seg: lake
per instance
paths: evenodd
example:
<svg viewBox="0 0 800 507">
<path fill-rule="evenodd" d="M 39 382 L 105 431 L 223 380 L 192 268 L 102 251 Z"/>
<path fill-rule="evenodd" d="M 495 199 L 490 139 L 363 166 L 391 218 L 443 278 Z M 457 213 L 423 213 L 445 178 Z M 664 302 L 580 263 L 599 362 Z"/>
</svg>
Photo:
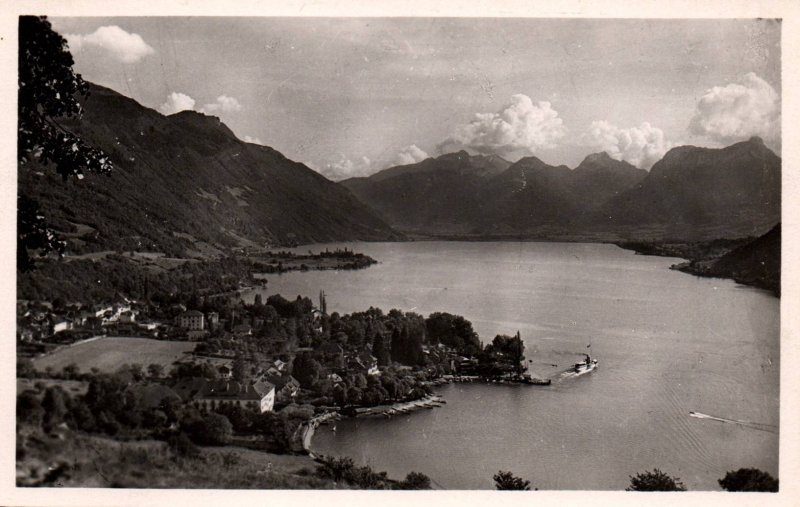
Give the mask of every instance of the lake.
<svg viewBox="0 0 800 507">
<path fill-rule="evenodd" d="M 766 292 L 741 286 L 730 280 L 700 278 L 667 269 L 679 259 L 636 255 L 613 245 L 533 242 L 411 242 L 407 243 L 355 243 L 302 247 L 299 251 L 346 246 L 374 257 L 380 264 L 358 271 L 294 272 L 270 277 L 264 294 L 305 295 L 315 300 L 321 289 L 327 294 L 328 310 L 343 313 L 364 310 L 371 306 L 429 314 L 438 310 L 462 315 L 469 320 L 486 344 L 497 334 L 521 333 L 533 374 L 555 378 L 552 386 L 448 385 L 437 389 L 448 405 L 386 420 L 354 419 L 339 421 L 336 433 L 322 426 L 313 440 L 313 449 L 321 454 L 344 455 L 401 479 L 409 470 L 428 474 L 439 488 L 491 489 L 495 472 L 508 469 L 540 489 L 625 489 L 631 475 L 656 468 L 679 478 L 691 490 L 715 490 L 726 471 L 752 466 L 778 476 L 780 339 L 779 300 Z M 600 362 L 597 371 L 575 378 L 561 373 L 589 350 Z M 690 410 L 715 418 L 690 417 Z"/>
</svg>

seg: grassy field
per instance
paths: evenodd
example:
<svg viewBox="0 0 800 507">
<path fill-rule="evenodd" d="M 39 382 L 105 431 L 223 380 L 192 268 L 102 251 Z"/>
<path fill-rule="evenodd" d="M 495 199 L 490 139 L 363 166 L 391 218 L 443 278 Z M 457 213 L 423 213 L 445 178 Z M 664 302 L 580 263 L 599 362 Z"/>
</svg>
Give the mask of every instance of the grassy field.
<svg viewBox="0 0 800 507">
<path fill-rule="evenodd" d="M 168 341 L 140 338 L 108 337 L 89 342 L 62 348 L 49 355 L 34 359 L 33 364 L 38 371 L 45 371 L 47 367 L 52 367 L 54 371 L 60 371 L 66 366 L 73 363 L 77 364 L 81 372 L 89 372 L 92 368 L 96 368 L 103 372 L 109 373 L 117 371 L 122 365 L 137 363 L 145 367 L 153 363 L 162 365 L 166 373 L 171 369 L 172 365 L 187 353 L 193 350 L 196 344 L 192 342 L 180 341 Z"/>
<path fill-rule="evenodd" d="M 200 449 L 200 455 L 192 458 L 180 458 L 168 449 L 166 443 L 149 440 L 124 442 L 70 431 L 62 432 L 60 436 L 51 436 L 24 425 L 17 435 L 16 481 L 18 486 L 75 487 L 263 489 L 328 489 L 338 487 L 333 481 L 316 477 L 314 473 L 316 465 L 309 456 L 279 455 L 233 447 L 208 447 Z"/>
</svg>

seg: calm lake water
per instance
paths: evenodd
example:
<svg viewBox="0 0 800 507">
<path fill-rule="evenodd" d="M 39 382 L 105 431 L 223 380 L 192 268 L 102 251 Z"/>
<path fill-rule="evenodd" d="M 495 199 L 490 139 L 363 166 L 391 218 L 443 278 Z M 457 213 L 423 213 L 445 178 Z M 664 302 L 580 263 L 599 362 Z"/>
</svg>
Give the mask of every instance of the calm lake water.
<svg viewBox="0 0 800 507">
<path fill-rule="evenodd" d="M 779 420 L 779 300 L 767 293 L 724 280 L 703 279 L 667 269 L 678 259 L 641 256 L 609 244 L 413 242 L 409 243 L 361 243 L 345 245 L 376 258 L 381 264 L 359 271 L 292 273 L 271 277 L 265 294 L 317 296 L 321 289 L 328 295 L 328 310 L 347 313 L 374 306 L 428 314 L 443 310 L 469 318 L 485 343 L 499 333 L 521 332 L 533 373 L 554 378 L 552 386 L 452 385 L 438 388 L 448 405 L 386 420 L 364 419 L 339 421 L 336 432 L 321 427 L 312 443 L 317 453 L 344 455 L 400 478 L 410 471 L 426 473 L 439 487 L 459 489 L 493 488 L 492 474 L 508 469 L 540 489 L 625 489 L 632 474 L 656 468 L 681 479 L 690 490 L 715 490 L 725 471 L 752 466 L 778 476 Z M 595 372 L 575 378 L 560 374 L 585 351 L 588 343 L 601 364 Z M 711 415 L 724 420 L 689 417 L 690 411 Z"/>
</svg>

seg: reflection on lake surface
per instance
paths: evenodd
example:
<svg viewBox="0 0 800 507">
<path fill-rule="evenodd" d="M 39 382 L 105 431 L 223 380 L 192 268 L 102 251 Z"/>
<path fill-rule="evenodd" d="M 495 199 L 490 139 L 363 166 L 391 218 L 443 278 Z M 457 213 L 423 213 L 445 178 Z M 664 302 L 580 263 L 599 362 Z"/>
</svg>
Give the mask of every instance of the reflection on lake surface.
<svg viewBox="0 0 800 507">
<path fill-rule="evenodd" d="M 462 315 L 471 321 L 485 343 L 499 333 L 521 332 L 533 374 L 550 377 L 581 358 L 588 343 L 601 365 L 595 372 L 576 378 L 556 378 L 550 387 L 456 384 L 438 389 L 448 405 L 387 420 L 342 420 L 335 433 L 324 427 L 315 436 L 313 448 L 322 454 L 347 455 L 400 479 L 411 470 L 425 473 L 444 488 L 493 488 L 492 475 L 502 468 L 530 480 L 539 489 L 625 489 L 630 475 L 657 467 L 682 480 L 689 489 L 719 489 L 716 481 L 729 470 L 753 466 L 778 476 L 779 370 L 779 300 L 765 292 L 742 287 L 729 280 L 703 279 L 667 269 L 676 259 L 640 256 L 609 244 L 414 242 L 346 244 L 377 259 L 381 263 L 361 271 L 291 273 L 270 277 L 265 294 L 316 296 L 321 289 L 327 293 L 329 311 L 347 313 L 375 306 L 387 311 L 392 307 L 425 315 L 438 310 Z M 690 417 L 690 410 L 712 417 Z"/>
</svg>

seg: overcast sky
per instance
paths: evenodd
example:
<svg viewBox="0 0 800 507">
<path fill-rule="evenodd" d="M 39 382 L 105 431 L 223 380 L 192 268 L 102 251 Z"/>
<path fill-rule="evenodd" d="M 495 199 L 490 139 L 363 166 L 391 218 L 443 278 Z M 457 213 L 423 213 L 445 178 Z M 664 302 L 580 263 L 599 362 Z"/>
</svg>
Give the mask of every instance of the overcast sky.
<svg viewBox="0 0 800 507">
<path fill-rule="evenodd" d="M 53 27 L 68 39 L 79 72 L 90 81 L 109 87 L 165 114 L 190 108 L 220 117 L 241 139 L 268 145 L 334 179 L 368 174 L 397 163 L 408 163 L 462 148 L 475 153 L 495 153 L 513 161 L 532 154 L 549 163 L 575 166 L 589 153 L 603 151 L 647 169 L 672 146 L 684 144 L 718 147 L 759 134 L 776 153 L 780 151 L 780 23 L 769 20 L 638 20 L 402 18 L 52 18 Z"/>
</svg>

